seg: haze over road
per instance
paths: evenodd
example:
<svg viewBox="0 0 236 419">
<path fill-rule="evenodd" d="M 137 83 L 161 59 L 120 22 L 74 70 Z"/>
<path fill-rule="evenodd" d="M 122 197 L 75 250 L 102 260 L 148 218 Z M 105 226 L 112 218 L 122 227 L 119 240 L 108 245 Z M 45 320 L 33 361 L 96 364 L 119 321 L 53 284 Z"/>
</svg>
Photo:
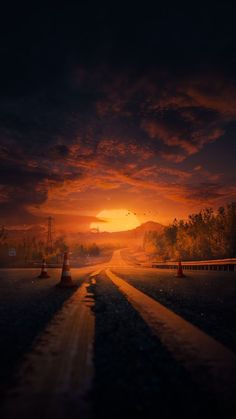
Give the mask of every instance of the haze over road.
<svg viewBox="0 0 236 419">
<path fill-rule="evenodd" d="M 174 271 L 165 272 L 155 269 L 130 266 L 126 258 L 126 249 L 115 251 L 109 263 L 72 270 L 72 276 L 78 287 L 76 291 L 54 289 L 54 285 L 59 281 L 59 270 L 50 270 L 51 279 L 36 280 L 36 270 L 1 270 L 1 332 L 6 338 L 1 350 L 1 362 L 4 373 L 2 387 L 8 375 L 10 385 L 5 404 L 5 417 L 13 417 L 22 413 L 24 417 L 36 416 L 53 417 L 62 418 L 69 414 L 71 418 L 93 416 L 100 418 L 118 417 L 125 412 L 150 418 L 158 403 L 160 417 L 197 417 L 208 409 L 212 417 L 224 413 L 224 418 L 230 418 L 234 402 L 236 358 L 235 352 L 235 312 L 236 278 L 234 272 L 190 272 L 186 278 L 174 278 Z M 14 378 L 16 369 L 19 375 Z M 183 395 L 187 394 L 188 402 Z M 126 396 L 126 407 L 123 403 Z"/>
</svg>

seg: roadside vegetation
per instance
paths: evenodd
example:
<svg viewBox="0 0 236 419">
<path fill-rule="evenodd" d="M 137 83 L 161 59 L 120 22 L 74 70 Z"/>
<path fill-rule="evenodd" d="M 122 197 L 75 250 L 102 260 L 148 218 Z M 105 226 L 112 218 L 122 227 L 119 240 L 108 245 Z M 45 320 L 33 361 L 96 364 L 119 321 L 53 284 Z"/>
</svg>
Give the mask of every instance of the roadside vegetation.
<svg viewBox="0 0 236 419">
<path fill-rule="evenodd" d="M 162 260 L 175 260 L 179 258 L 186 260 L 198 260 L 236 257 L 236 203 L 231 203 L 224 207 L 220 207 L 215 213 L 212 208 L 207 208 L 197 213 L 190 215 L 187 220 L 179 220 L 175 219 L 170 225 L 164 228 L 163 232 L 149 231 L 145 233 L 143 246 L 146 253 L 154 256 Z"/>
<path fill-rule="evenodd" d="M 0 234 L 0 266 L 30 266 L 40 262 L 45 257 L 48 263 L 57 264 L 62 262 L 64 252 L 68 250 L 74 263 L 81 265 L 83 265 L 88 258 L 98 258 L 104 256 L 109 249 L 104 248 L 104 246 L 99 246 L 95 243 L 74 243 L 68 247 L 66 238 L 62 236 L 57 237 L 53 245 L 53 247 L 49 252 L 46 247 L 46 243 L 42 240 L 35 237 L 36 236 L 30 237 L 25 236 L 20 240 L 9 239 L 6 232 Z"/>
</svg>

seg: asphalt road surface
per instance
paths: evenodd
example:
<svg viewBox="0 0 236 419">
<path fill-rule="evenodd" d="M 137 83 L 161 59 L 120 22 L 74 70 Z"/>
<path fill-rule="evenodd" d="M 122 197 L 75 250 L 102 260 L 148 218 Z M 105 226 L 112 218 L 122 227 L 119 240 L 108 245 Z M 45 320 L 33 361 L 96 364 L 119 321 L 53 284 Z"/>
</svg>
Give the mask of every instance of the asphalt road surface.
<svg viewBox="0 0 236 419">
<path fill-rule="evenodd" d="M 22 417 L 93 418 L 116 418 L 127 415 L 138 418 L 198 418 L 203 415 L 209 418 L 235 418 L 236 326 L 235 314 L 236 272 L 189 272 L 187 278 L 175 278 L 174 272 L 130 266 L 125 259 L 125 251 L 115 251 L 110 262 L 106 264 L 71 270 L 72 276 L 77 287 L 73 289 L 60 289 L 55 286 L 60 278 L 60 270 L 50 269 L 50 279 L 37 279 L 37 270 L 0 270 L 0 323 L 1 347 L 0 354 L 2 418 Z"/>
</svg>

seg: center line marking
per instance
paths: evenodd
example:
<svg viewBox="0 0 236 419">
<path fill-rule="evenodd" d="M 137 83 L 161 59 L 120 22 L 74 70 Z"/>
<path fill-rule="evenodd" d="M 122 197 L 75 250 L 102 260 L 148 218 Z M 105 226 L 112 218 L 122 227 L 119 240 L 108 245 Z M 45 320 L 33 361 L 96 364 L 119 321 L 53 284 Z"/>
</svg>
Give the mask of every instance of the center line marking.
<svg viewBox="0 0 236 419">
<path fill-rule="evenodd" d="M 216 394 L 222 398 L 231 400 L 235 393 L 236 377 L 236 354 L 189 322 L 184 319 L 155 300 L 129 284 L 124 280 L 116 275 L 109 269 L 106 269 L 106 274 L 125 296 L 132 305 L 139 313 L 155 334 L 172 354 L 175 358 L 183 364 L 191 374 L 194 380 L 201 384 L 204 388 Z"/>
<path fill-rule="evenodd" d="M 93 362 L 93 349 L 95 318 L 92 311 L 93 301 L 86 301 L 89 283 L 85 280 L 79 288 L 64 304 L 60 311 L 56 314 L 47 327 L 37 339 L 32 350 L 27 356 L 18 373 L 17 386 L 17 396 L 12 395 L 9 391 L 4 408 L 4 417 L 19 418 L 17 417 L 29 418 L 34 416 L 35 412 L 40 411 L 42 417 L 51 417 L 64 418 L 69 404 L 71 408 L 70 417 L 77 417 L 90 418 L 92 414 L 88 396 L 91 389 L 94 371 Z"/>
</svg>

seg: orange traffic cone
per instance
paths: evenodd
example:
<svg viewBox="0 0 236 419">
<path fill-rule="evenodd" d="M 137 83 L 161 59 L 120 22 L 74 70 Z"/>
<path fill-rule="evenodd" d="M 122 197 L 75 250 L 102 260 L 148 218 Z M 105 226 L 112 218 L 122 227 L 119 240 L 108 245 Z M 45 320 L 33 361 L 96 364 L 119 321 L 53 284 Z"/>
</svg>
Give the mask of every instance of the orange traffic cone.
<svg viewBox="0 0 236 419">
<path fill-rule="evenodd" d="M 70 272 L 69 260 L 67 251 L 66 253 L 65 251 L 64 256 L 63 265 L 62 269 L 61 280 L 59 284 L 58 285 L 59 287 L 63 287 L 67 288 L 70 287 L 74 287 L 75 285 L 72 280 Z"/>
<path fill-rule="evenodd" d="M 184 273 L 183 272 L 181 261 L 178 262 L 178 267 L 176 277 L 185 277 Z"/>
<path fill-rule="evenodd" d="M 41 272 L 39 276 L 37 277 L 40 278 L 49 278 L 50 276 L 47 272 L 47 268 L 45 259 L 43 259 L 42 263 Z"/>
</svg>

